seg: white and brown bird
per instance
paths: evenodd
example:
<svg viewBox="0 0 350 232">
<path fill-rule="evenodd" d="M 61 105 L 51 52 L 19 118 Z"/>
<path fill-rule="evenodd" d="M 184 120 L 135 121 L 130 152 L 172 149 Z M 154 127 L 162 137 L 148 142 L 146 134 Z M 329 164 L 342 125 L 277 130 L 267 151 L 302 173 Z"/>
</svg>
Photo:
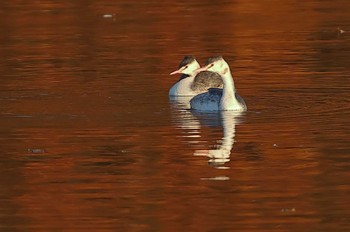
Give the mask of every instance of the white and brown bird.
<svg viewBox="0 0 350 232">
<path fill-rule="evenodd" d="M 193 96 L 208 91 L 209 88 L 223 88 L 223 83 L 222 79 L 219 74 L 209 71 L 196 71 L 201 67 L 197 61 L 194 56 L 185 56 L 183 60 L 180 63 L 179 68 L 175 71 L 170 73 L 170 75 L 181 74 L 180 79 L 173 85 L 169 91 L 169 96 Z"/>
<path fill-rule="evenodd" d="M 240 111 L 246 111 L 247 107 L 242 97 L 239 96 L 235 87 L 230 68 L 226 61 L 220 56 L 217 57 L 209 58 L 207 62 L 205 67 L 197 69 L 196 72 L 201 71 L 210 71 L 218 73 L 222 77 L 223 83 L 223 89 L 216 88 L 212 88 L 208 91 L 204 93 L 197 95 L 190 100 L 191 109 L 202 111 L 223 111 L 227 110 Z"/>
</svg>

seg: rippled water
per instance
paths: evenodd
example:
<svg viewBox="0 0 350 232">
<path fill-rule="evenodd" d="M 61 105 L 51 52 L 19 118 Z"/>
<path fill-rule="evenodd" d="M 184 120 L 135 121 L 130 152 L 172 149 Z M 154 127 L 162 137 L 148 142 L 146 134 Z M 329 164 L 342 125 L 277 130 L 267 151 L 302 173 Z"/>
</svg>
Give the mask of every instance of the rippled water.
<svg viewBox="0 0 350 232">
<path fill-rule="evenodd" d="M 0 68 L 1 72 L 0 95 L 0 231 L 350 231 L 350 146 L 349 142 L 350 86 L 350 2 L 346 0 L 320 1 L 315 0 L 261 1 L 224 1 L 214 4 L 210 1 L 148 1 L 143 3 L 126 1 L 28 1 L 5 2 L 0 10 Z M 229 112 L 208 114 L 192 112 L 186 109 L 186 99 L 168 99 L 168 90 L 177 78 L 168 75 L 186 54 L 194 54 L 202 64 L 210 56 L 222 54 L 230 65 L 240 94 L 246 102 L 250 111 L 240 114 Z"/>
</svg>

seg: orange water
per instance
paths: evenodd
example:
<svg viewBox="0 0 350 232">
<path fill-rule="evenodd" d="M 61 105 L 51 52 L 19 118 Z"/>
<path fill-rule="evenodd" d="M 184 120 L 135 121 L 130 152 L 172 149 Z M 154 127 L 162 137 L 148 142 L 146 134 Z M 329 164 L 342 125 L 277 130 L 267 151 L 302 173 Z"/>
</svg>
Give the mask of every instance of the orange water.
<svg viewBox="0 0 350 232">
<path fill-rule="evenodd" d="M 215 4 L 210 1 L 148 1 L 144 3 L 125 1 L 36 1 L 4 3 L 0 11 L 0 110 L 0 231 L 350 231 L 350 146 L 349 142 L 350 86 L 350 2 L 346 0 L 321 1 L 313 0 L 264 1 L 252 0 L 223 1 Z M 202 64 L 209 56 L 223 55 L 231 67 L 239 93 L 246 101 L 249 111 L 241 115 L 231 114 L 199 114 L 186 110 L 177 102 L 168 99 L 168 90 L 177 78 L 167 75 L 176 68 L 183 56 L 193 53 Z"/>
</svg>

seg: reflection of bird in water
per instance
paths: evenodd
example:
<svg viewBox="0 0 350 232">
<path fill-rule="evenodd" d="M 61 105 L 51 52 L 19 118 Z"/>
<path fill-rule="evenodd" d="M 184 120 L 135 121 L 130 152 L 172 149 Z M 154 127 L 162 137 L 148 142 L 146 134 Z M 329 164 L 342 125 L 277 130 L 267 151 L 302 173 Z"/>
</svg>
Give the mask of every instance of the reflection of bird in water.
<svg viewBox="0 0 350 232">
<path fill-rule="evenodd" d="M 177 127 L 182 129 L 185 133 L 186 135 L 183 137 L 198 137 L 199 135 L 200 123 L 198 119 L 193 115 L 189 109 L 189 101 L 192 97 L 177 97 L 175 96 L 170 98 L 170 105 L 172 109 L 173 112 L 172 117 L 173 115 L 173 120 Z"/>
<path fill-rule="evenodd" d="M 200 144 L 201 141 L 198 139 L 201 137 L 200 132 L 202 125 L 205 125 L 211 127 L 223 128 L 223 136 L 218 145 L 215 149 L 200 150 L 196 150 L 194 153 L 195 156 L 205 156 L 209 158 L 209 164 L 215 167 L 220 168 L 225 168 L 224 164 L 230 161 L 230 156 L 232 148 L 234 143 L 235 131 L 236 125 L 241 123 L 243 119 L 244 113 L 237 111 L 223 111 L 207 113 L 202 112 L 198 111 L 191 111 L 184 107 L 184 103 L 180 103 L 176 101 L 170 101 L 172 110 L 173 108 L 174 123 L 185 133 L 182 137 L 186 138 L 187 142 L 191 144 Z"/>
<path fill-rule="evenodd" d="M 222 123 L 224 137 L 223 135 L 220 146 L 218 145 L 217 149 L 204 150 L 196 150 L 194 155 L 199 156 L 205 156 L 209 158 L 209 164 L 210 164 L 218 168 L 225 168 L 222 166 L 230 160 L 230 156 L 233 145 L 235 141 L 234 139 L 235 135 L 235 128 L 237 124 L 241 122 L 243 114 L 244 113 L 232 111 L 222 111 L 219 113 L 207 114 L 203 114 L 197 113 L 197 118 L 204 117 L 208 122 L 208 116 L 212 117 L 211 118 L 211 122 L 216 124 L 219 118 L 221 125 Z"/>
<path fill-rule="evenodd" d="M 180 62 L 179 69 L 169 74 L 171 75 L 178 74 L 182 74 L 177 82 L 173 85 L 169 91 L 169 96 L 193 96 L 205 92 L 210 88 L 223 88 L 223 82 L 219 74 L 209 71 L 205 71 L 197 72 L 195 71 L 201 67 L 194 56 L 185 56 L 183 60 Z"/>
<path fill-rule="evenodd" d="M 176 108 L 180 108 L 184 110 L 186 109 L 186 110 L 190 109 L 190 101 L 192 97 L 193 96 L 169 96 L 169 100 L 172 105 L 178 107 Z"/>
<path fill-rule="evenodd" d="M 206 66 L 197 70 L 198 71 L 203 71 L 207 70 L 211 71 L 216 72 L 221 75 L 224 84 L 223 89 L 212 88 L 207 92 L 197 95 L 191 99 L 190 104 L 191 108 L 195 110 L 204 111 L 224 111 L 228 110 L 237 111 L 246 111 L 247 107 L 242 97 L 240 97 L 237 93 L 229 66 L 225 60 L 221 56 L 217 57 L 209 58 Z"/>
</svg>

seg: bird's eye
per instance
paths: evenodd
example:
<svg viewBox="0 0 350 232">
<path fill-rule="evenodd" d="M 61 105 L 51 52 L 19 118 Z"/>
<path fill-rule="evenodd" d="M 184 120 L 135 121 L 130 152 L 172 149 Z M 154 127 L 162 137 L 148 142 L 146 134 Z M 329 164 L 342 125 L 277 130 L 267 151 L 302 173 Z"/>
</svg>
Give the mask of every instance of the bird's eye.
<svg viewBox="0 0 350 232">
<path fill-rule="evenodd" d="M 187 65 L 183 68 L 186 69 L 188 68 L 188 65 Z"/>
</svg>

